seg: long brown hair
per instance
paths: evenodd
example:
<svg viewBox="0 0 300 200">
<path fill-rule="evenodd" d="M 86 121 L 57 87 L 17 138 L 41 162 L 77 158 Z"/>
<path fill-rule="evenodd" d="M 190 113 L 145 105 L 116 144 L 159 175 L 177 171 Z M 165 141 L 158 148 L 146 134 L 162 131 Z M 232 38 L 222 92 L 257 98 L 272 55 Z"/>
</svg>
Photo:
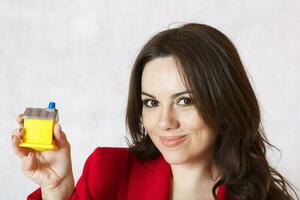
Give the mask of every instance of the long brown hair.
<svg viewBox="0 0 300 200">
<path fill-rule="evenodd" d="M 126 124 L 130 137 L 128 141 L 130 149 L 141 159 L 153 159 L 160 155 L 159 151 L 145 132 L 141 119 L 142 115 L 141 86 L 141 78 L 145 64 L 156 58 L 172 56 L 176 61 L 178 69 L 186 87 L 192 91 L 193 102 L 199 113 L 212 131 L 218 134 L 214 152 L 214 159 L 222 175 L 222 179 L 214 186 L 212 192 L 215 198 L 216 188 L 221 184 L 225 183 L 229 194 L 236 200 L 283 199 L 293 199 L 291 192 L 292 190 L 298 200 L 296 192 L 282 175 L 268 164 L 266 157 L 266 146 L 272 146 L 266 138 L 261 125 L 261 117 L 258 103 L 238 53 L 232 42 L 222 33 L 211 26 L 200 24 L 186 24 L 181 27 L 166 30 L 159 33 L 150 39 L 141 50 L 136 59 L 131 74 L 126 117 Z"/>
</svg>

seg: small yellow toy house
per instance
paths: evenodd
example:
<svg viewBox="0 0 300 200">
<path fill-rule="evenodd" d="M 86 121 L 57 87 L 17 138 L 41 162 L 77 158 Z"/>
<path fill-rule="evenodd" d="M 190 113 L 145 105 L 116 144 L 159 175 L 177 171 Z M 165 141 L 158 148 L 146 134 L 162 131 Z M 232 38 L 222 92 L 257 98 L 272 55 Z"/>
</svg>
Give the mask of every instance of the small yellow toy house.
<svg viewBox="0 0 300 200">
<path fill-rule="evenodd" d="M 24 132 L 23 142 L 18 145 L 21 147 L 26 147 L 34 149 L 39 151 L 43 151 L 57 149 L 57 147 L 54 143 L 53 136 L 53 130 L 55 122 L 58 121 L 58 112 L 55 108 L 55 103 L 50 101 L 48 108 L 26 108 L 23 116 L 24 120 L 24 128 L 25 134 Z"/>
</svg>

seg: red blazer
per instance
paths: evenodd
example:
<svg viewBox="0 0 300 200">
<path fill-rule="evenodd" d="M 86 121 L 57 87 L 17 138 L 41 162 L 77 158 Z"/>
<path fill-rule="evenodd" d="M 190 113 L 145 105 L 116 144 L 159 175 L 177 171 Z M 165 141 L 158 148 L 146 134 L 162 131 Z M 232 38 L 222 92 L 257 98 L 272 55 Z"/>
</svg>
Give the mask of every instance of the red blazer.
<svg viewBox="0 0 300 200">
<path fill-rule="evenodd" d="M 94 199 L 105 200 L 168 200 L 170 191 L 170 179 L 172 175 L 170 165 L 164 160 L 162 156 L 157 159 L 149 161 L 142 161 L 125 148 L 96 148 L 94 152 L 89 157 L 86 162 L 81 176 L 70 199 L 90 200 Z M 226 200 L 226 189 L 224 185 L 221 185 L 217 194 L 218 200 Z M 28 196 L 28 200 L 41 200 L 41 190 L 39 189 Z"/>
</svg>

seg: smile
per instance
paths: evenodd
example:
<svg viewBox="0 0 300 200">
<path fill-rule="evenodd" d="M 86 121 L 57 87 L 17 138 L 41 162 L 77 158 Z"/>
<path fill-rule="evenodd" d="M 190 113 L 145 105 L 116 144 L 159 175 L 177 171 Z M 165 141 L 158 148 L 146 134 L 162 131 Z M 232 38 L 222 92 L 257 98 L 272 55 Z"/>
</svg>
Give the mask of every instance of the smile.
<svg viewBox="0 0 300 200">
<path fill-rule="evenodd" d="M 175 147 L 179 145 L 184 142 L 187 138 L 187 135 L 182 135 L 180 136 L 161 136 L 159 137 L 160 141 L 165 147 L 170 148 Z"/>
</svg>

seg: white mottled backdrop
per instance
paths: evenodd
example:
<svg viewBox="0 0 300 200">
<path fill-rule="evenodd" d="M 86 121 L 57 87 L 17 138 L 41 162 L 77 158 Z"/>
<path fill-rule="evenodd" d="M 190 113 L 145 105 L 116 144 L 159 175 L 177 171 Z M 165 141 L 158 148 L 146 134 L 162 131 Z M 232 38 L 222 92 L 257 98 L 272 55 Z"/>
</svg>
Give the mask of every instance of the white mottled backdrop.
<svg viewBox="0 0 300 200">
<path fill-rule="evenodd" d="M 276 151 L 269 151 L 269 158 L 273 165 L 281 172 L 296 186 L 300 189 L 300 79 L 300 0 L 243 0 L 204 1 L 198 0 L 169 0 L 163 1 L 151 0 L 126 0 L 122 1 L 88 0 L 0 0 L 0 199 L 25 199 L 26 195 L 38 187 L 23 176 L 20 169 L 21 163 L 11 148 L 11 131 L 17 127 L 15 117 L 24 110 L 26 106 L 45 107 L 49 101 L 56 101 L 62 125 L 72 146 L 72 156 L 75 179 L 78 180 L 85 160 L 96 146 L 125 146 L 125 127 L 124 122 L 130 71 L 135 58 L 144 43 L 152 36 L 158 32 L 169 27 L 175 27 L 177 22 L 191 22 L 204 23 L 214 26 L 229 36 L 237 47 L 250 76 L 261 105 L 264 125 L 267 135 L 271 142 L 281 150 L 282 156 Z"/>
</svg>

